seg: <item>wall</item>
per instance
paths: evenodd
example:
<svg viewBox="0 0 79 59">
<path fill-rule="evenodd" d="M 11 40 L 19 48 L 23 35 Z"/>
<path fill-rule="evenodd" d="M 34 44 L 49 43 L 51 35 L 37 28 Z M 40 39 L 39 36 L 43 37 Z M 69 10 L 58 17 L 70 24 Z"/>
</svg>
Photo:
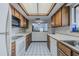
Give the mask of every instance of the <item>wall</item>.
<svg viewBox="0 0 79 59">
<path fill-rule="evenodd" d="M 32 21 L 29 21 L 28 24 L 28 29 L 27 27 L 26 32 L 32 32 Z"/>
<path fill-rule="evenodd" d="M 50 24 L 50 20 L 49 18 L 48 27 L 48 32 L 32 32 L 32 41 L 47 41 L 47 35 L 50 31 L 51 34 L 50 30 L 51 30 Z"/>
<path fill-rule="evenodd" d="M 47 41 L 47 32 L 32 32 L 32 41 Z"/>
</svg>

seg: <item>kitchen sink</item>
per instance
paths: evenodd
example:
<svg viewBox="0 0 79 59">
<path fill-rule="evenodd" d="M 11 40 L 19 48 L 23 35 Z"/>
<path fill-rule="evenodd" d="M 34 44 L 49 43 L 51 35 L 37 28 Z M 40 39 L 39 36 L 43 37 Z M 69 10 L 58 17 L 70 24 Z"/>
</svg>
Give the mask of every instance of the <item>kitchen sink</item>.
<svg viewBox="0 0 79 59">
<path fill-rule="evenodd" d="M 79 48 L 79 41 L 71 40 L 73 41 L 62 41 L 64 42 L 77 48 Z"/>
</svg>

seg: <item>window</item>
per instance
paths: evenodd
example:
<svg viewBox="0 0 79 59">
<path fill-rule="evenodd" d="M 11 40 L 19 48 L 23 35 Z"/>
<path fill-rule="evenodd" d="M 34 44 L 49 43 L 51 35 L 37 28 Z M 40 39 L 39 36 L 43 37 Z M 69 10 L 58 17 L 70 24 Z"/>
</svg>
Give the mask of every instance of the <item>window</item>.
<svg viewBox="0 0 79 59">
<path fill-rule="evenodd" d="M 77 6 L 76 9 L 76 21 L 75 21 L 79 27 L 79 6 Z"/>
<path fill-rule="evenodd" d="M 47 32 L 48 30 L 48 23 L 32 23 L 32 31 L 35 32 Z"/>
</svg>

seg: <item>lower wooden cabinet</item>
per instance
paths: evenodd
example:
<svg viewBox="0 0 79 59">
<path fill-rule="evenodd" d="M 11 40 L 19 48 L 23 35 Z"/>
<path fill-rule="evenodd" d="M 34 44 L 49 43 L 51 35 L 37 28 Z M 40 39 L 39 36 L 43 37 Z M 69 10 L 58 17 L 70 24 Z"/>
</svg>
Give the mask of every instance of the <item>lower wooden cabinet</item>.
<svg viewBox="0 0 79 59">
<path fill-rule="evenodd" d="M 56 44 L 58 44 L 58 48 L 65 54 L 69 56 L 71 55 L 71 49 L 69 48 L 65 45 L 59 42 Z"/>
<path fill-rule="evenodd" d="M 11 47 L 11 56 L 16 56 L 16 42 L 14 42 L 16 41 L 12 42 Z"/>
<path fill-rule="evenodd" d="M 57 51 L 58 49 L 57 53 L 58 51 L 58 56 L 79 56 L 79 52 L 78 52 L 75 50 L 62 43 L 61 42 L 57 42 L 57 49 L 58 47 Z"/>
<path fill-rule="evenodd" d="M 31 43 L 32 39 L 32 34 L 31 33 L 26 36 L 26 41 L 25 39 L 26 43 L 26 51 Z"/>
</svg>

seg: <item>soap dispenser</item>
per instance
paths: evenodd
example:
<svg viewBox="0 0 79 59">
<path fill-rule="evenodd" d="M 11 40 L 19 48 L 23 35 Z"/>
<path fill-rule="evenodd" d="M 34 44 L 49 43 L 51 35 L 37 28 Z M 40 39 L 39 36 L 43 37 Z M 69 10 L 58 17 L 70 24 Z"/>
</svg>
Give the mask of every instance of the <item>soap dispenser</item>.
<svg viewBox="0 0 79 59">
<path fill-rule="evenodd" d="M 73 23 L 72 26 L 72 32 L 77 32 L 76 23 Z"/>
</svg>

